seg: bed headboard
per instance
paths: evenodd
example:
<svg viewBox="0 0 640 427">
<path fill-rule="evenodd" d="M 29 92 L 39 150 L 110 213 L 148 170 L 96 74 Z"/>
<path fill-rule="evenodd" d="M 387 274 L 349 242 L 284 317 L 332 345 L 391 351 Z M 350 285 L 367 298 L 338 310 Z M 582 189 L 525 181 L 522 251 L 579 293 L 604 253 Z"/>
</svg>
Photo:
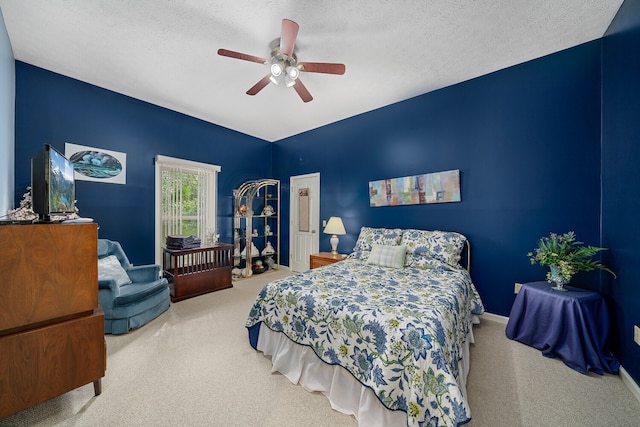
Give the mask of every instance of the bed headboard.
<svg viewBox="0 0 640 427">
<path fill-rule="evenodd" d="M 470 247 L 470 243 L 468 239 L 465 239 L 465 243 L 462 250 L 461 254 L 460 265 L 461 265 L 470 273 L 471 258 Z"/>
</svg>

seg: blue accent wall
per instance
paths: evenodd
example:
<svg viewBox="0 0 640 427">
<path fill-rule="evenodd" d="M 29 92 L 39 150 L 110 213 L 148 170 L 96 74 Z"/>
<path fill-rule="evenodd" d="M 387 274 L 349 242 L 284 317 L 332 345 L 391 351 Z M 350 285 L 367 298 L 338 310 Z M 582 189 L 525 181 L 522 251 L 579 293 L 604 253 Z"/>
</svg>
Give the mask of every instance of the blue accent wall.
<svg viewBox="0 0 640 427">
<path fill-rule="evenodd" d="M 460 231 L 469 237 L 472 247 L 472 275 L 488 312 L 508 316 L 514 297 L 514 283 L 544 279 L 545 269 L 530 265 L 527 253 L 535 247 L 539 238 L 551 232 L 575 231 L 580 239 L 591 244 L 599 244 L 600 216 L 600 85 L 601 41 L 596 41 L 417 97 L 274 143 L 274 175 L 287 185 L 291 175 L 321 172 L 321 217 L 342 216 L 348 235 L 339 237 L 341 252 L 351 251 L 362 226 L 432 229 Z M 461 176 L 461 203 L 453 203 L 373 208 L 369 206 L 368 181 L 441 171 L 459 168 Z M 599 273 L 584 273 L 576 277 L 585 287 L 598 288 Z M 329 250 L 328 237 L 320 239 L 320 250 Z M 283 192 L 283 206 L 288 206 L 288 193 Z M 283 212 L 283 225 L 288 223 L 287 212 Z"/>
<path fill-rule="evenodd" d="M 602 139 L 603 153 L 602 157 L 603 171 L 602 223 L 604 244 L 612 248 L 612 266 L 619 278 L 608 283 L 607 292 L 612 320 L 612 328 L 615 352 L 624 367 L 635 380 L 640 383 L 640 348 L 633 340 L 633 325 L 640 325 L 640 281 L 637 268 L 640 263 L 640 251 L 637 246 L 640 240 L 640 176 L 638 172 L 640 161 L 640 55 L 640 0 L 626 0 L 613 21 L 603 40 L 603 126 Z"/>
<path fill-rule="evenodd" d="M 30 160 L 45 143 L 51 144 L 63 153 L 67 142 L 127 153 L 127 184 L 123 185 L 84 181 L 76 181 L 77 205 L 81 216 L 94 218 L 99 224 L 99 237 L 120 241 L 134 265 L 154 262 L 154 225 L 155 173 L 153 159 L 157 154 L 220 165 L 222 170 L 219 176 L 219 204 L 221 240 L 230 242 L 232 234 L 232 190 L 246 180 L 269 177 L 271 170 L 271 146 L 262 140 L 215 125 L 36 67 L 16 61 L 16 133 L 15 162 L 16 168 L 15 191 L 17 205 L 30 182 Z"/>
</svg>

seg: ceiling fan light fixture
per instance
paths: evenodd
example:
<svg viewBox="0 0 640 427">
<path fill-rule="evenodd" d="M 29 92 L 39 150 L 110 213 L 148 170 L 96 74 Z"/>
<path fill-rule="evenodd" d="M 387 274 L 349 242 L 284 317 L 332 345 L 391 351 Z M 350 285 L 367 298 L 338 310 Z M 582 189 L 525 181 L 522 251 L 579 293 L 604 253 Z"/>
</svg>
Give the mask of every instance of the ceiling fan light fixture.
<svg viewBox="0 0 640 427">
<path fill-rule="evenodd" d="M 295 85 L 296 81 L 296 79 L 294 79 L 290 78 L 288 74 L 285 74 L 284 79 L 286 88 L 287 87 L 291 87 Z"/>
<path fill-rule="evenodd" d="M 294 80 L 298 78 L 300 73 L 300 71 L 297 67 L 293 66 L 288 66 L 285 68 L 286 76 L 288 77 L 292 80 Z"/>
<path fill-rule="evenodd" d="M 271 64 L 270 69 L 271 75 L 276 78 L 280 76 L 282 73 L 284 68 L 281 62 L 275 62 Z"/>
</svg>

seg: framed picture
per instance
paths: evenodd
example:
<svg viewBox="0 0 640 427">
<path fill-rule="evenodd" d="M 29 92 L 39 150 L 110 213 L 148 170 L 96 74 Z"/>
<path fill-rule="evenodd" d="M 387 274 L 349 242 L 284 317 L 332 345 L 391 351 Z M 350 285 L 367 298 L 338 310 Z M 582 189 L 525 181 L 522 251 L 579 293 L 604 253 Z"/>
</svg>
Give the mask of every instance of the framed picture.
<svg viewBox="0 0 640 427">
<path fill-rule="evenodd" d="M 74 176 L 75 180 L 80 180 L 120 184 L 126 184 L 126 153 L 79 145 L 67 142 L 65 145 L 65 156 L 74 164 Z"/>
<path fill-rule="evenodd" d="M 459 169 L 440 172 L 388 179 L 369 182 L 370 207 L 391 206 L 438 203 L 461 202 Z"/>
</svg>

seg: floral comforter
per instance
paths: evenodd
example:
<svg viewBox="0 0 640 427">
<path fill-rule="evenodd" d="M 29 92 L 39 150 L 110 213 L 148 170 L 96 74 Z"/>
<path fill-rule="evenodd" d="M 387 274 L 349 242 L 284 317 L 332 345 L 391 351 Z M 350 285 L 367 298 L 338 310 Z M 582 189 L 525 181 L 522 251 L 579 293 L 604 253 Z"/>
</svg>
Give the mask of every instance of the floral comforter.
<svg viewBox="0 0 640 427">
<path fill-rule="evenodd" d="M 261 290 L 250 312 L 246 327 L 251 328 L 263 323 L 272 330 L 283 333 L 294 342 L 311 347 L 317 356 L 327 363 L 344 367 L 360 382 L 374 391 L 380 401 L 389 409 L 407 411 L 408 426 L 457 426 L 470 420 L 470 409 L 457 383 L 462 347 L 471 326 L 471 315 L 483 313 L 482 304 L 466 270 L 433 260 L 428 269 L 380 267 L 366 264 L 363 260 L 347 260 L 291 276 L 268 284 Z"/>
</svg>

